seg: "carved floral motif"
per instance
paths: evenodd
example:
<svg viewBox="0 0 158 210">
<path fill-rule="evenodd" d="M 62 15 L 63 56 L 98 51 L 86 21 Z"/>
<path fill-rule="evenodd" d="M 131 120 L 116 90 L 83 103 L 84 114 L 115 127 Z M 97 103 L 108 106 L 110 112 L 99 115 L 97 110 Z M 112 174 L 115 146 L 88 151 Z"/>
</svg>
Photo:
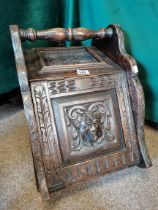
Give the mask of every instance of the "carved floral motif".
<svg viewBox="0 0 158 210">
<path fill-rule="evenodd" d="M 71 150 L 74 151 L 81 151 L 89 147 L 92 149 L 99 146 L 102 146 L 102 144 L 108 144 L 115 143 L 117 142 L 115 134 L 114 125 L 114 121 L 112 111 L 109 104 L 109 100 L 103 100 L 105 101 L 100 101 L 73 106 L 66 107 L 65 109 L 66 115 L 65 113 L 66 119 L 67 128 L 71 139 Z"/>
</svg>

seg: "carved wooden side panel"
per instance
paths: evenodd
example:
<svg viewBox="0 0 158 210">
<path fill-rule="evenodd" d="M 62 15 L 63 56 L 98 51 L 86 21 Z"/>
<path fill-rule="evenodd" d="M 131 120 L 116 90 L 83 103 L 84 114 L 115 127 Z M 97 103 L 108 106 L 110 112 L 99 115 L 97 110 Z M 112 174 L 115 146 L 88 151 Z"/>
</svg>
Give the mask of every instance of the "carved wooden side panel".
<svg viewBox="0 0 158 210">
<path fill-rule="evenodd" d="M 144 94 L 142 86 L 137 76 L 129 80 L 130 89 L 132 93 L 134 88 L 136 92 L 135 98 L 133 94 L 133 96 L 132 100 L 133 108 L 133 112 L 135 117 L 135 121 L 137 126 L 137 133 L 139 145 L 141 153 L 142 159 L 143 160 L 140 164 L 141 167 L 148 167 L 152 166 L 152 161 L 151 163 L 150 157 L 145 144 L 144 127 L 145 108 Z M 137 103 L 134 101 L 137 100 Z"/>
<path fill-rule="evenodd" d="M 19 33 L 19 27 L 15 25 L 10 26 L 10 27 L 12 42 L 15 57 L 17 72 L 21 90 L 22 97 L 24 105 L 25 113 L 27 120 L 31 137 L 31 142 L 33 157 L 36 173 L 37 182 L 42 195 L 44 199 L 49 199 L 49 195 L 48 191 L 47 184 L 45 177 L 45 172 L 43 166 L 43 162 L 41 152 L 41 146 L 39 140 L 35 117 L 34 114 L 32 101 L 29 87 L 26 68 L 22 49 L 21 44 Z"/>
<path fill-rule="evenodd" d="M 124 129 L 124 135 L 127 135 L 128 143 L 127 148 L 128 146 L 129 152 L 130 156 L 131 154 L 131 159 L 135 158 L 133 156 L 135 155 L 139 160 L 140 158 L 138 150 L 138 146 L 136 132 L 134 123 L 134 119 L 131 110 L 130 99 L 129 94 L 127 90 L 128 89 L 128 85 L 126 80 L 125 77 L 125 73 L 121 73 L 123 74 L 118 74 L 116 79 L 117 81 L 116 83 L 116 87 L 118 95 L 120 108 L 122 117 L 122 121 Z"/>
<path fill-rule="evenodd" d="M 144 97 L 143 90 L 137 75 L 138 74 L 138 70 L 136 61 L 129 55 L 126 52 L 124 45 L 124 39 L 123 34 L 119 27 L 116 25 L 110 25 L 107 27 L 113 30 L 113 34 L 109 40 L 108 39 L 108 43 L 106 39 L 100 40 L 94 39 L 92 43 L 92 44 L 100 50 L 107 56 L 110 58 L 119 65 L 125 70 L 128 81 L 129 88 L 132 107 L 133 115 L 134 117 L 137 134 L 137 139 L 139 144 L 142 160 L 140 166 L 150 167 L 152 165 L 146 146 L 144 136 L 144 116 L 145 118 L 144 111 Z"/>
</svg>

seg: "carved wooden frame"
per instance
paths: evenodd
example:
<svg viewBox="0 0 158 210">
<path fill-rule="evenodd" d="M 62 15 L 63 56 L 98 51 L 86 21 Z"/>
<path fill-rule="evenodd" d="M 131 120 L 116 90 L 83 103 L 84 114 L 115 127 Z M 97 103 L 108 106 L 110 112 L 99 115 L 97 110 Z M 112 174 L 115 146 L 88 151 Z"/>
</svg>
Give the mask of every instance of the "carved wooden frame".
<svg viewBox="0 0 158 210">
<path fill-rule="evenodd" d="M 83 179 L 82 175 L 89 176 L 91 173 L 89 166 L 83 163 L 83 167 L 79 168 L 77 174 L 78 178 L 73 180 L 70 171 L 76 170 L 72 166 L 71 170 L 62 171 L 60 166 L 61 158 L 58 149 L 58 144 L 55 125 L 53 117 L 53 113 L 50 107 L 50 97 L 51 93 L 48 88 L 52 85 L 48 82 L 35 82 L 32 87 L 33 101 L 32 99 L 28 77 L 27 69 L 21 44 L 21 39 L 34 41 L 37 39 L 48 39 L 57 41 L 72 40 L 82 40 L 90 38 L 93 38 L 92 44 L 119 65 L 125 70 L 127 80 L 130 92 L 130 96 L 136 131 L 138 141 L 140 150 L 141 158 L 140 166 L 151 167 L 151 161 L 146 148 L 144 137 L 144 97 L 142 87 L 137 76 L 138 70 L 137 65 L 135 60 L 125 52 L 123 34 L 117 25 L 109 25 L 106 29 L 102 29 L 99 31 L 92 31 L 85 29 L 71 29 L 73 30 L 54 29 L 46 31 L 36 31 L 32 29 L 26 30 L 19 29 L 18 25 L 12 25 L 10 28 L 13 47 L 18 75 L 24 106 L 26 116 L 28 123 L 31 136 L 31 141 L 32 151 L 38 187 L 41 192 L 44 199 L 49 199 L 49 192 L 60 188 L 63 184 L 66 185 Z M 119 170 L 117 166 L 121 163 L 121 167 L 119 168 L 127 167 L 125 157 L 117 154 L 113 161 L 108 155 L 103 162 L 92 160 L 88 161 L 93 165 L 94 175 L 107 173 L 111 171 Z M 37 112 L 38 109 L 40 113 L 40 107 L 37 103 L 44 103 L 46 116 L 40 116 Z M 58 183 L 56 187 L 50 188 L 53 182 Z M 100 168 L 100 163 L 105 165 L 103 172 Z M 136 164 L 139 154 L 135 154 L 136 159 L 134 163 Z M 43 124 L 38 122 L 43 120 L 44 126 L 39 126 Z M 34 104 L 36 107 L 36 113 L 34 113 Z M 55 170 L 50 167 L 50 161 Z M 134 146 L 136 146 L 135 142 L 133 141 Z M 50 150 L 44 149 L 49 147 Z M 47 127 L 47 131 L 43 130 Z M 47 120 L 44 119 L 47 115 Z M 136 134 L 131 130 L 131 133 Z M 132 126 L 128 128 L 132 129 Z M 44 134 L 45 131 L 46 137 Z M 38 131 L 42 130 L 42 132 Z"/>
</svg>

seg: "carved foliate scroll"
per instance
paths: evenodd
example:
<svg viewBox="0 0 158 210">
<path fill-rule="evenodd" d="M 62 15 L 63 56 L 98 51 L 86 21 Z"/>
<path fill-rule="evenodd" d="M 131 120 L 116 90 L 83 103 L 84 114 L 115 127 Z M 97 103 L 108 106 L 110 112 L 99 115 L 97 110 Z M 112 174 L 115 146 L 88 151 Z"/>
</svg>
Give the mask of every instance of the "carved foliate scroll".
<svg viewBox="0 0 158 210">
<path fill-rule="evenodd" d="M 69 137 L 71 140 L 71 149 L 72 153 L 79 153 L 83 151 L 96 149 L 102 146 L 102 144 L 113 144 L 117 142 L 117 141 L 115 133 L 115 127 L 113 119 L 113 114 L 108 100 L 103 100 L 105 101 L 100 101 L 91 103 L 87 103 L 79 105 L 74 106 L 70 106 L 66 108 L 65 109 L 66 124 L 68 131 Z"/>
</svg>

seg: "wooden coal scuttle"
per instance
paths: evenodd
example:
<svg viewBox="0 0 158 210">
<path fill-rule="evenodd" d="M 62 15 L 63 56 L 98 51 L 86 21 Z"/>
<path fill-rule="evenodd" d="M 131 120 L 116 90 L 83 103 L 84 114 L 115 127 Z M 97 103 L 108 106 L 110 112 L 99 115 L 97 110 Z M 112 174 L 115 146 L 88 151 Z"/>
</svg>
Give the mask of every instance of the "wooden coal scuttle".
<svg viewBox="0 0 158 210">
<path fill-rule="evenodd" d="M 147 151 L 144 139 L 144 97 L 142 87 L 138 78 L 138 68 L 135 60 L 125 52 L 123 35 L 118 25 L 110 25 L 97 31 L 83 28 L 67 29 L 58 28 L 42 31 L 37 31 L 31 28 L 26 30 L 20 28 L 16 25 L 11 25 L 10 28 L 17 70 L 25 112 L 30 132 L 33 158 L 34 162 L 37 185 L 44 199 L 49 199 L 50 193 L 66 186 L 80 181 L 85 180 L 136 165 L 142 167 L 147 167 L 151 166 L 151 161 Z M 27 40 L 31 41 L 42 40 L 49 40 L 61 43 L 72 40 L 79 41 L 87 39 L 92 39 L 92 44 L 89 46 L 36 48 L 23 50 L 21 42 Z"/>
</svg>

